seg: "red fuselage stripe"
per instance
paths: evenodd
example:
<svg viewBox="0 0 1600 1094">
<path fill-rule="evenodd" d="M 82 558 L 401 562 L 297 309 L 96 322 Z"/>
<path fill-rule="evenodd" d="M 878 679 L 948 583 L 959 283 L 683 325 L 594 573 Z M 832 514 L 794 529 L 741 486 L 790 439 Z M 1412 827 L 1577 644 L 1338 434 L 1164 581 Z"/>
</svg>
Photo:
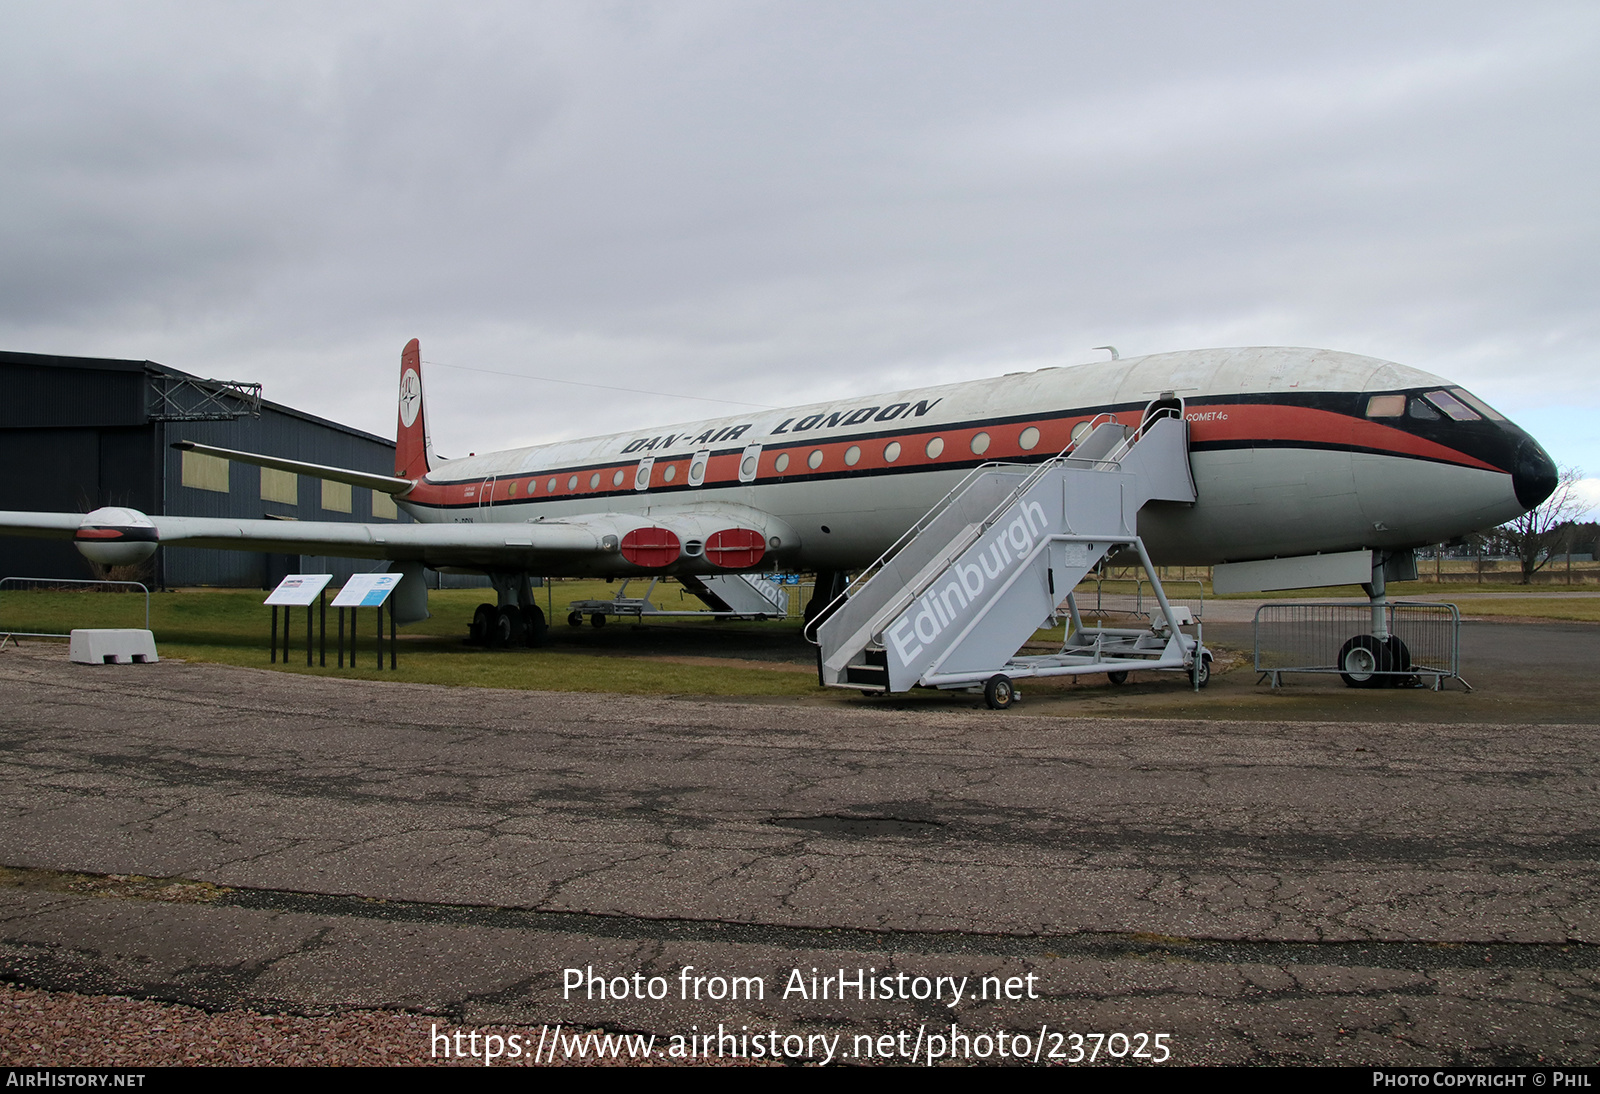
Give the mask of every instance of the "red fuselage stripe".
<svg viewBox="0 0 1600 1094">
<path fill-rule="evenodd" d="M 968 465 L 977 460 L 1027 460 L 1062 451 L 1070 442 L 1073 428 L 1099 415 L 1081 412 L 1067 416 L 995 423 L 965 423 L 949 428 L 927 428 L 901 434 L 810 442 L 788 439 L 763 447 L 756 482 L 765 484 L 815 475 Z M 1191 446 L 1257 444 L 1279 446 L 1296 444 L 1387 454 L 1492 471 L 1503 470 L 1455 449 L 1372 420 L 1308 407 L 1261 403 L 1209 404 L 1189 410 Z M 423 506 L 461 508 L 529 501 L 632 493 L 636 460 L 445 484 L 420 482 L 403 500 Z M 736 487 L 743 448 L 712 455 L 705 468 L 704 487 Z M 655 460 L 650 479 L 651 489 L 686 485 L 691 455 Z M 1134 408 L 1110 415 L 1127 426 L 1137 425 L 1142 410 Z M 1039 441 L 1025 451 L 1019 441 L 1029 428 L 1039 430 Z M 936 437 L 944 442 L 937 455 L 928 456 L 928 444 Z M 973 439 L 987 433 L 988 443 L 976 452 Z M 886 456 L 892 444 L 900 447 L 893 461 Z M 855 463 L 846 462 L 850 448 L 857 448 Z M 668 468 L 675 469 L 671 483 L 665 478 Z M 811 462 L 816 451 L 822 455 L 814 467 Z"/>
</svg>

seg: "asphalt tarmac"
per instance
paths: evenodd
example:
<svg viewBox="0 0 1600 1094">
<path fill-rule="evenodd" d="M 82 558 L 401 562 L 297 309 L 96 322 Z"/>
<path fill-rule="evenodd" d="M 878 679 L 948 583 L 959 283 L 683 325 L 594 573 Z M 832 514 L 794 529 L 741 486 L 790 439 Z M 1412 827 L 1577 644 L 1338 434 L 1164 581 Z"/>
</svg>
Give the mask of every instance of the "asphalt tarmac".
<svg viewBox="0 0 1600 1094">
<path fill-rule="evenodd" d="M 438 1016 L 440 1028 L 522 1030 L 529 1046 L 552 1026 L 654 1032 L 659 1053 L 711 1033 L 704 1051 L 822 1062 L 925 1062 L 934 1048 L 967 1060 L 1112 1063 L 1591 1064 L 1600 1038 L 1596 721 L 1591 695 L 1600 628 L 1500 625 L 1464 641 L 1520 650 L 1519 663 L 1466 664 L 1477 691 L 1355 693 L 1316 677 L 1274 693 L 1237 668 L 1196 698 L 1166 679 L 1041 691 L 999 715 L 965 697 L 728 702 L 377 684 L 203 665 L 74 667 L 50 644 L 0 652 L 0 978 L 33 987 L 305 1014 L 388 1008 Z M 1550 700 L 1520 720 L 1516 695 Z"/>
</svg>

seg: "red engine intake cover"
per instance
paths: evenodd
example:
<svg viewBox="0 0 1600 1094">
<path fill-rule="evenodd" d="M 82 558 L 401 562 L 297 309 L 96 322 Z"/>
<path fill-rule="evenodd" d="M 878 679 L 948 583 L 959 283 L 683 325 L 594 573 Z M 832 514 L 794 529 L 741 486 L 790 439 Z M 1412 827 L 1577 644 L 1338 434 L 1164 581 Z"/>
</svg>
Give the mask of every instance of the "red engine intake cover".
<svg viewBox="0 0 1600 1094">
<path fill-rule="evenodd" d="M 678 536 L 668 529 L 660 527 L 647 527 L 632 530 L 623 536 L 620 545 L 621 554 L 631 563 L 645 568 L 661 568 L 677 561 L 681 553 L 681 544 Z"/>
<path fill-rule="evenodd" d="M 708 538 L 705 545 L 705 557 L 715 566 L 726 569 L 745 569 L 757 565 L 764 556 L 766 548 L 765 538 L 762 533 L 750 529 L 734 528 L 717 531 Z"/>
</svg>

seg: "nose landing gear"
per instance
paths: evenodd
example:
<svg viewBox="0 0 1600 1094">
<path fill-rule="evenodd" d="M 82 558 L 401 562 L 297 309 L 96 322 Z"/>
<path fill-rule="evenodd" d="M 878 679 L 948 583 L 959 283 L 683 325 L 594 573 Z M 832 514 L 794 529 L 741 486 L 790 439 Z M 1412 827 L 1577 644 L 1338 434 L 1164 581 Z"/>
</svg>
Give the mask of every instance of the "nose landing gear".
<svg viewBox="0 0 1600 1094">
<path fill-rule="evenodd" d="M 1348 640 L 1340 650 L 1337 663 L 1341 678 L 1347 686 L 1355 688 L 1394 687 L 1410 678 L 1411 661 L 1410 650 L 1399 637 L 1391 634 L 1382 639 L 1372 635 L 1357 635 Z"/>
</svg>

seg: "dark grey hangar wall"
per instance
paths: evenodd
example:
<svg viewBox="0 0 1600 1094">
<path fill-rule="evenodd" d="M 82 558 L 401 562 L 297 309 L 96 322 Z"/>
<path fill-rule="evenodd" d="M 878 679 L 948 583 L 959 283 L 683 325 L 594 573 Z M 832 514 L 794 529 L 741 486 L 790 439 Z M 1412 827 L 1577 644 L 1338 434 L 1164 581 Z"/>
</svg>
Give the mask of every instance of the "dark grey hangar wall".
<svg viewBox="0 0 1600 1094">
<path fill-rule="evenodd" d="M 360 488 L 174 450 L 170 443 L 183 440 L 392 475 L 394 442 L 260 399 L 258 385 L 218 385 L 152 362 L 62 357 L 0 351 L 0 509 L 83 513 L 104 505 L 125 505 L 150 513 L 190 516 L 410 522 L 388 496 Z M 384 566 L 380 563 L 174 547 L 160 549 L 145 571 L 157 584 L 266 587 L 288 572 L 333 572 L 338 578 Z M 0 537 L 0 576 L 89 577 L 91 567 L 68 542 Z"/>
</svg>

